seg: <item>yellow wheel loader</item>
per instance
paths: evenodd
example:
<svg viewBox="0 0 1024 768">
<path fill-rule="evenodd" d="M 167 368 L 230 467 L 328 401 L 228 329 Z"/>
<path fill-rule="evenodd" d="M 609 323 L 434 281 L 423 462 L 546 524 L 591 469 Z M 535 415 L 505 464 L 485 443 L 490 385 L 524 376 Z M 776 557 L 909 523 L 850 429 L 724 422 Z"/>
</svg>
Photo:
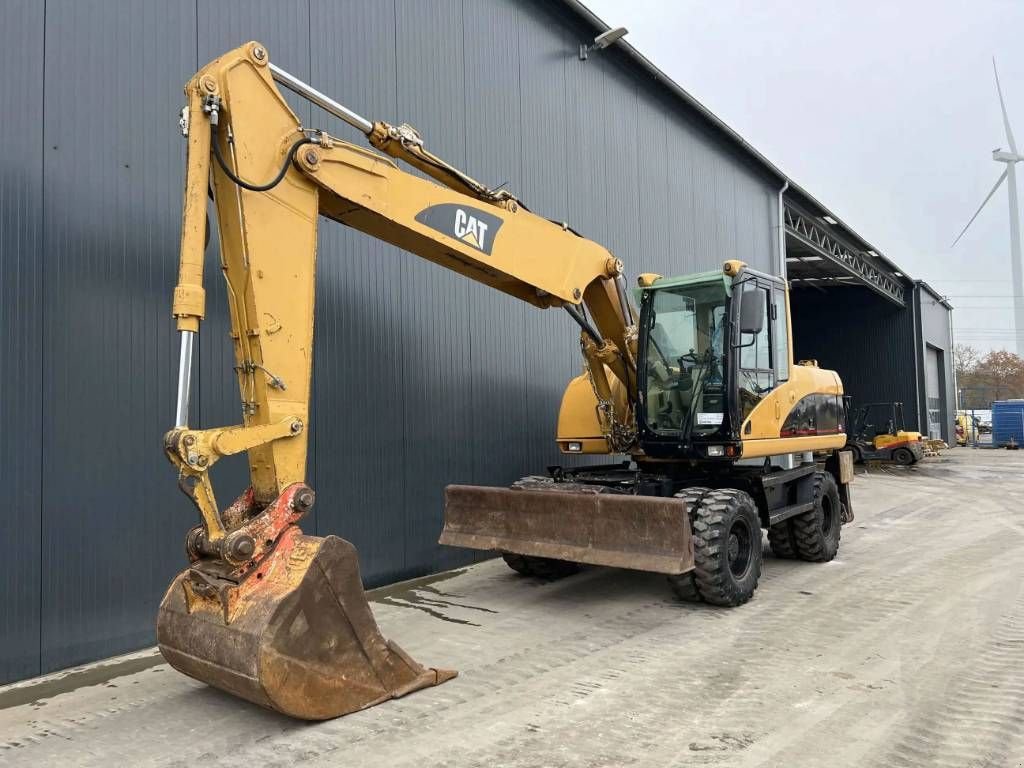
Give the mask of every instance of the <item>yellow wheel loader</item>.
<svg viewBox="0 0 1024 768">
<path fill-rule="evenodd" d="M 422 666 L 381 635 L 363 592 L 355 549 L 341 538 L 304 536 L 298 525 L 316 499 L 305 479 L 313 337 L 316 232 L 320 216 L 340 222 L 542 309 L 563 309 L 580 330 L 583 373 L 567 386 L 558 418 L 558 445 L 565 454 L 629 456 L 617 463 L 559 468 L 504 488 L 448 487 L 442 543 L 498 551 L 519 572 L 553 578 L 586 563 L 664 572 L 682 598 L 735 606 L 751 598 L 761 570 L 761 528 L 767 528 L 776 554 L 820 562 L 835 556 L 841 523 L 852 518 L 851 466 L 835 451 L 844 445 L 840 381 L 836 373 L 792 361 L 786 283 L 731 260 L 720 270 L 679 278 L 642 274 L 632 303 L 620 261 L 602 246 L 532 212 L 509 192 L 489 189 L 428 151 L 414 128 L 367 120 L 272 64 L 266 47 L 253 41 L 208 64 L 189 81 L 180 125 L 188 143 L 179 275 L 172 306 L 181 338 L 176 422 L 163 446 L 201 520 L 185 537 L 189 566 L 171 583 L 158 612 L 159 649 L 174 668 L 228 692 L 295 717 L 324 720 L 449 680 L 456 673 Z M 214 200 L 243 422 L 226 428 L 192 428 L 188 421 L 193 340 L 205 311 L 203 271 L 208 193 Z M 302 126 L 277 88 L 280 84 L 362 131 L 375 152 Z M 252 484 L 224 509 L 216 501 L 208 470 L 222 457 L 245 452 Z M 396 158 L 429 178 L 399 168 Z"/>
</svg>

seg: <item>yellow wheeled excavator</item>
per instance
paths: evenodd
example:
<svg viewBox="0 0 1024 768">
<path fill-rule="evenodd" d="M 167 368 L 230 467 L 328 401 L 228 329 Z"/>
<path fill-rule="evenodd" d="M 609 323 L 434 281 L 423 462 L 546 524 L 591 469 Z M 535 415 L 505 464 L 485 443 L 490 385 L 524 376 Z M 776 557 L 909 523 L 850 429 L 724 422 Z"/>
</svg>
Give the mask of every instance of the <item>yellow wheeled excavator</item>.
<svg viewBox="0 0 1024 768">
<path fill-rule="evenodd" d="M 510 192 L 489 189 L 428 151 L 414 128 L 368 121 L 272 64 L 266 47 L 253 41 L 208 64 L 189 81 L 180 124 L 188 142 L 179 275 L 172 308 L 181 337 L 176 426 L 165 435 L 164 451 L 179 473 L 179 486 L 198 508 L 200 523 L 186 535 L 189 566 L 171 583 L 158 612 L 159 647 L 172 667 L 223 690 L 298 718 L 332 718 L 453 678 L 454 672 L 422 666 L 381 635 L 364 596 L 355 549 L 341 538 L 305 536 L 297 524 L 314 504 L 314 492 L 305 482 L 312 355 L 317 227 L 320 216 L 342 223 L 543 309 L 562 308 L 579 327 L 584 372 L 567 386 L 558 418 L 558 445 L 566 454 L 630 456 L 618 463 L 553 469 L 505 488 L 448 487 L 442 543 L 501 552 L 514 570 L 553 577 L 587 563 L 664 572 L 681 598 L 736 606 L 752 596 L 761 570 L 761 527 L 766 527 L 776 554 L 810 560 L 830 560 L 838 549 L 840 524 L 852 518 L 849 462 L 835 451 L 845 445 L 841 383 L 835 373 L 792 361 L 786 283 L 731 260 L 720 270 L 679 278 L 640 275 L 637 312 L 627 290 L 622 263 L 602 246 L 532 212 Z M 241 425 L 201 429 L 188 426 L 192 345 L 205 311 L 203 275 L 208 193 L 214 200 L 242 409 Z M 364 132 L 375 152 L 303 127 L 281 94 L 279 84 Z M 252 485 L 221 510 L 208 471 L 222 456 L 247 453 Z M 428 176 L 402 171 L 392 157 Z"/>
</svg>

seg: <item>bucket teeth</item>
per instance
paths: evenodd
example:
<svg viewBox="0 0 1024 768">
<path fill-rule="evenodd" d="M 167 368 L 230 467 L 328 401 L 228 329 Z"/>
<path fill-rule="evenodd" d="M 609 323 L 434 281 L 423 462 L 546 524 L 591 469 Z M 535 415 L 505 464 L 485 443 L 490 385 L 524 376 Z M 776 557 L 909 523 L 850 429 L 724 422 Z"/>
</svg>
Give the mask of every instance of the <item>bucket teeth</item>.
<svg viewBox="0 0 1024 768">
<path fill-rule="evenodd" d="M 355 548 L 348 541 L 332 536 L 324 538 L 305 536 L 294 525 L 283 533 L 273 551 L 241 583 L 224 582 L 219 589 L 194 590 L 193 583 L 211 584 L 217 579 L 195 577 L 204 568 L 201 560 L 174 580 L 161 603 L 157 626 L 159 648 L 172 667 L 196 679 L 263 706 L 300 719 L 323 720 L 346 714 L 452 679 L 456 672 L 423 667 L 396 645 L 382 637 L 363 591 Z"/>
</svg>

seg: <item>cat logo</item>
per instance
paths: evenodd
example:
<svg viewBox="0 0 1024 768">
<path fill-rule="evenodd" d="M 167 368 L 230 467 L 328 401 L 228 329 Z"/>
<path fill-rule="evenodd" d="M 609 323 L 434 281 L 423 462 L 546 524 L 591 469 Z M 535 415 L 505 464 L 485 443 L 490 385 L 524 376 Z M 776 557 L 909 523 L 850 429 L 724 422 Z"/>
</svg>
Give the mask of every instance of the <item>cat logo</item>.
<svg viewBox="0 0 1024 768">
<path fill-rule="evenodd" d="M 490 254 L 494 240 L 503 223 L 502 219 L 485 211 L 466 206 L 451 204 L 439 204 L 425 209 L 415 216 L 415 220 L 443 234 L 453 237 L 483 253 Z"/>
<path fill-rule="evenodd" d="M 485 249 L 488 225 L 460 208 L 455 211 L 454 230 L 457 237 L 481 250 Z"/>
</svg>

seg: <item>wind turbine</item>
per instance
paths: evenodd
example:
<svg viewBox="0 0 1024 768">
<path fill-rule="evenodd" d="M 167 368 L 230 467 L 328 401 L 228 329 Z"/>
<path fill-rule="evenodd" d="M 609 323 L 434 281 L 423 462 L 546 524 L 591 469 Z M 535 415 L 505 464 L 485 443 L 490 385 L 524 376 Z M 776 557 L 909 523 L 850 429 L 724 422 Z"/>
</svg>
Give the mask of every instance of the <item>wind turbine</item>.
<svg viewBox="0 0 1024 768">
<path fill-rule="evenodd" d="M 1017 355 L 1024 356 L 1024 298 L 1022 280 L 1021 243 L 1017 187 L 1015 167 L 1016 163 L 1024 161 L 1024 156 L 1019 154 L 1009 121 L 998 75 L 995 59 L 993 57 L 993 67 L 1006 135 L 1010 151 L 1004 151 L 1000 148 L 992 151 L 992 160 L 1005 164 L 1005 168 L 975 214 L 971 218 L 952 244 L 956 245 L 1004 181 L 1007 181 L 1010 215 L 1010 246 L 1013 293 L 1014 323 Z"/>
</svg>

